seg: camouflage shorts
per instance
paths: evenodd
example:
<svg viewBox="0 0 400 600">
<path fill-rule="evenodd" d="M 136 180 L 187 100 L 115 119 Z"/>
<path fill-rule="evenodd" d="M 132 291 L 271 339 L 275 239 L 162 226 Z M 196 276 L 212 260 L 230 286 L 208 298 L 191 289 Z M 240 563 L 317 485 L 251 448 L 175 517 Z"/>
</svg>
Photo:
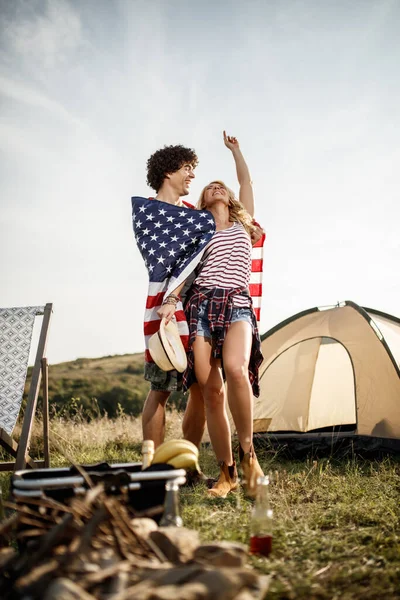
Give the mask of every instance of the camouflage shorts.
<svg viewBox="0 0 400 600">
<path fill-rule="evenodd" d="M 151 390 L 160 391 L 182 391 L 182 373 L 178 373 L 176 370 L 166 371 L 161 370 L 155 363 L 147 363 L 146 361 L 144 369 L 144 376 L 145 380 L 151 382 Z"/>
</svg>

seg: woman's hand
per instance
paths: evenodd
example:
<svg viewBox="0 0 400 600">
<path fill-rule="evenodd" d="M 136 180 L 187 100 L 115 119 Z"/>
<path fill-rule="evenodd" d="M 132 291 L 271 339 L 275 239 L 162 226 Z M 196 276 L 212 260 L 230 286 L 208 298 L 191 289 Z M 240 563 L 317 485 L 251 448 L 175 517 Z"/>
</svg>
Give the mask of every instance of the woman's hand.
<svg viewBox="0 0 400 600">
<path fill-rule="evenodd" d="M 261 239 L 265 233 L 265 232 L 258 224 L 253 221 L 250 237 L 251 237 L 251 242 L 253 246 L 257 244 Z"/>
<path fill-rule="evenodd" d="M 231 150 L 232 152 L 235 150 L 239 150 L 239 143 L 236 137 L 226 135 L 226 131 L 224 130 L 223 132 L 224 142 L 227 148 Z"/>
<path fill-rule="evenodd" d="M 165 318 L 166 324 L 172 319 L 175 314 L 176 309 L 176 305 L 174 304 L 163 304 L 157 311 L 158 316 L 162 319 L 163 318 Z"/>
</svg>

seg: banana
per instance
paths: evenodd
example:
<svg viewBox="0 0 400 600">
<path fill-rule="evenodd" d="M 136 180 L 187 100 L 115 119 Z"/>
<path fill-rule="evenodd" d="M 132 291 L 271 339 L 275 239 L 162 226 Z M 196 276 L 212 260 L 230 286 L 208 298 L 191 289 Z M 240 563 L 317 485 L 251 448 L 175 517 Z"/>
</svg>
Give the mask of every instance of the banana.
<svg viewBox="0 0 400 600">
<path fill-rule="evenodd" d="M 172 458 L 182 453 L 186 453 L 190 452 L 194 454 L 197 459 L 199 454 L 198 448 L 191 442 L 187 440 L 181 439 L 173 439 L 165 442 L 158 447 L 155 452 L 153 459 L 152 464 L 163 463 L 167 463 Z"/>
<path fill-rule="evenodd" d="M 169 460 L 167 464 L 171 465 L 175 468 L 183 468 L 189 470 L 194 470 L 200 473 L 200 469 L 198 461 L 198 457 L 192 452 L 185 452 L 178 454 Z"/>
</svg>

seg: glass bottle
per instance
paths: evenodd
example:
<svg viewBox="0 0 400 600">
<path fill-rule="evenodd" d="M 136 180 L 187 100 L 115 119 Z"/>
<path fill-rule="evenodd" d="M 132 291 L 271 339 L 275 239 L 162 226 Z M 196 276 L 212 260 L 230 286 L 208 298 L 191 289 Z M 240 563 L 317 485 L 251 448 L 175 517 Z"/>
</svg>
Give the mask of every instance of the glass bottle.
<svg viewBox="0 0 400 600">
<path fill-rule="evenodd" d="M 256 501 L 252 511 L 250 523 L 250 546 L 249 551 L 253 554 L 259 554 L 268 557 L 272 549 L 272 530 L 273 512 L 270 506 L 269 497 L 269 485 L 270 481 L 268 476 L 258 477 L 257 484 L 257 490 Z"/>
<path fill-rule="evenodd" d="M 152 440 L 144 440 L 142 444 L 142 470 L 143 470 L 150 466 L 152 463 L 154 455 L 154 441 Z"/>
<path fill-rule="evenodd" d="M 180 517 L 179 498 L 179 486 L 176 482 L 172 480 L 173 481 L 167 481 L 165 485 L 166 492 L 164 504 L 164 512 L 160 522 L 160 527 L 169 526 L 181 527 L 183 524 L 182 518 Z"/>
</svg>

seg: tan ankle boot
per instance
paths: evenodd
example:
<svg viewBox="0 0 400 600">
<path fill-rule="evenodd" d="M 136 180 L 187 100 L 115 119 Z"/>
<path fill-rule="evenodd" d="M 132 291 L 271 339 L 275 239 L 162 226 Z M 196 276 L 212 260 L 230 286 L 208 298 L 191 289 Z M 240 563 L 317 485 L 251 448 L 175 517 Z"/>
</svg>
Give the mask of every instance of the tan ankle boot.
<svg viewBox="0 0 400 600">
<path fill-rule="evenodd" d="M 238 485 L 238 476 L 235 462 L 230 466 L 226 465 L 226 463 L 222 462 L 220 464 L 220 475 L 218 480 L 214 486 L 210 489 L 207 492 L 209 496 L 216 497 L 225 498 L 230 491 L 237 489 Z"/>
<path fill-rule="evenodd" d="M 258 478 L 265 476 L 258 462 L 253 446 L 252 445 L 248 453 L 244 453 L 239 445 L 239 454 L 241 458 L 240 464 L 243 475 L 243 483 L 245 487 L 246 493 L 248 496 L 254 498 L 256 495 Z"/>
</svg>

